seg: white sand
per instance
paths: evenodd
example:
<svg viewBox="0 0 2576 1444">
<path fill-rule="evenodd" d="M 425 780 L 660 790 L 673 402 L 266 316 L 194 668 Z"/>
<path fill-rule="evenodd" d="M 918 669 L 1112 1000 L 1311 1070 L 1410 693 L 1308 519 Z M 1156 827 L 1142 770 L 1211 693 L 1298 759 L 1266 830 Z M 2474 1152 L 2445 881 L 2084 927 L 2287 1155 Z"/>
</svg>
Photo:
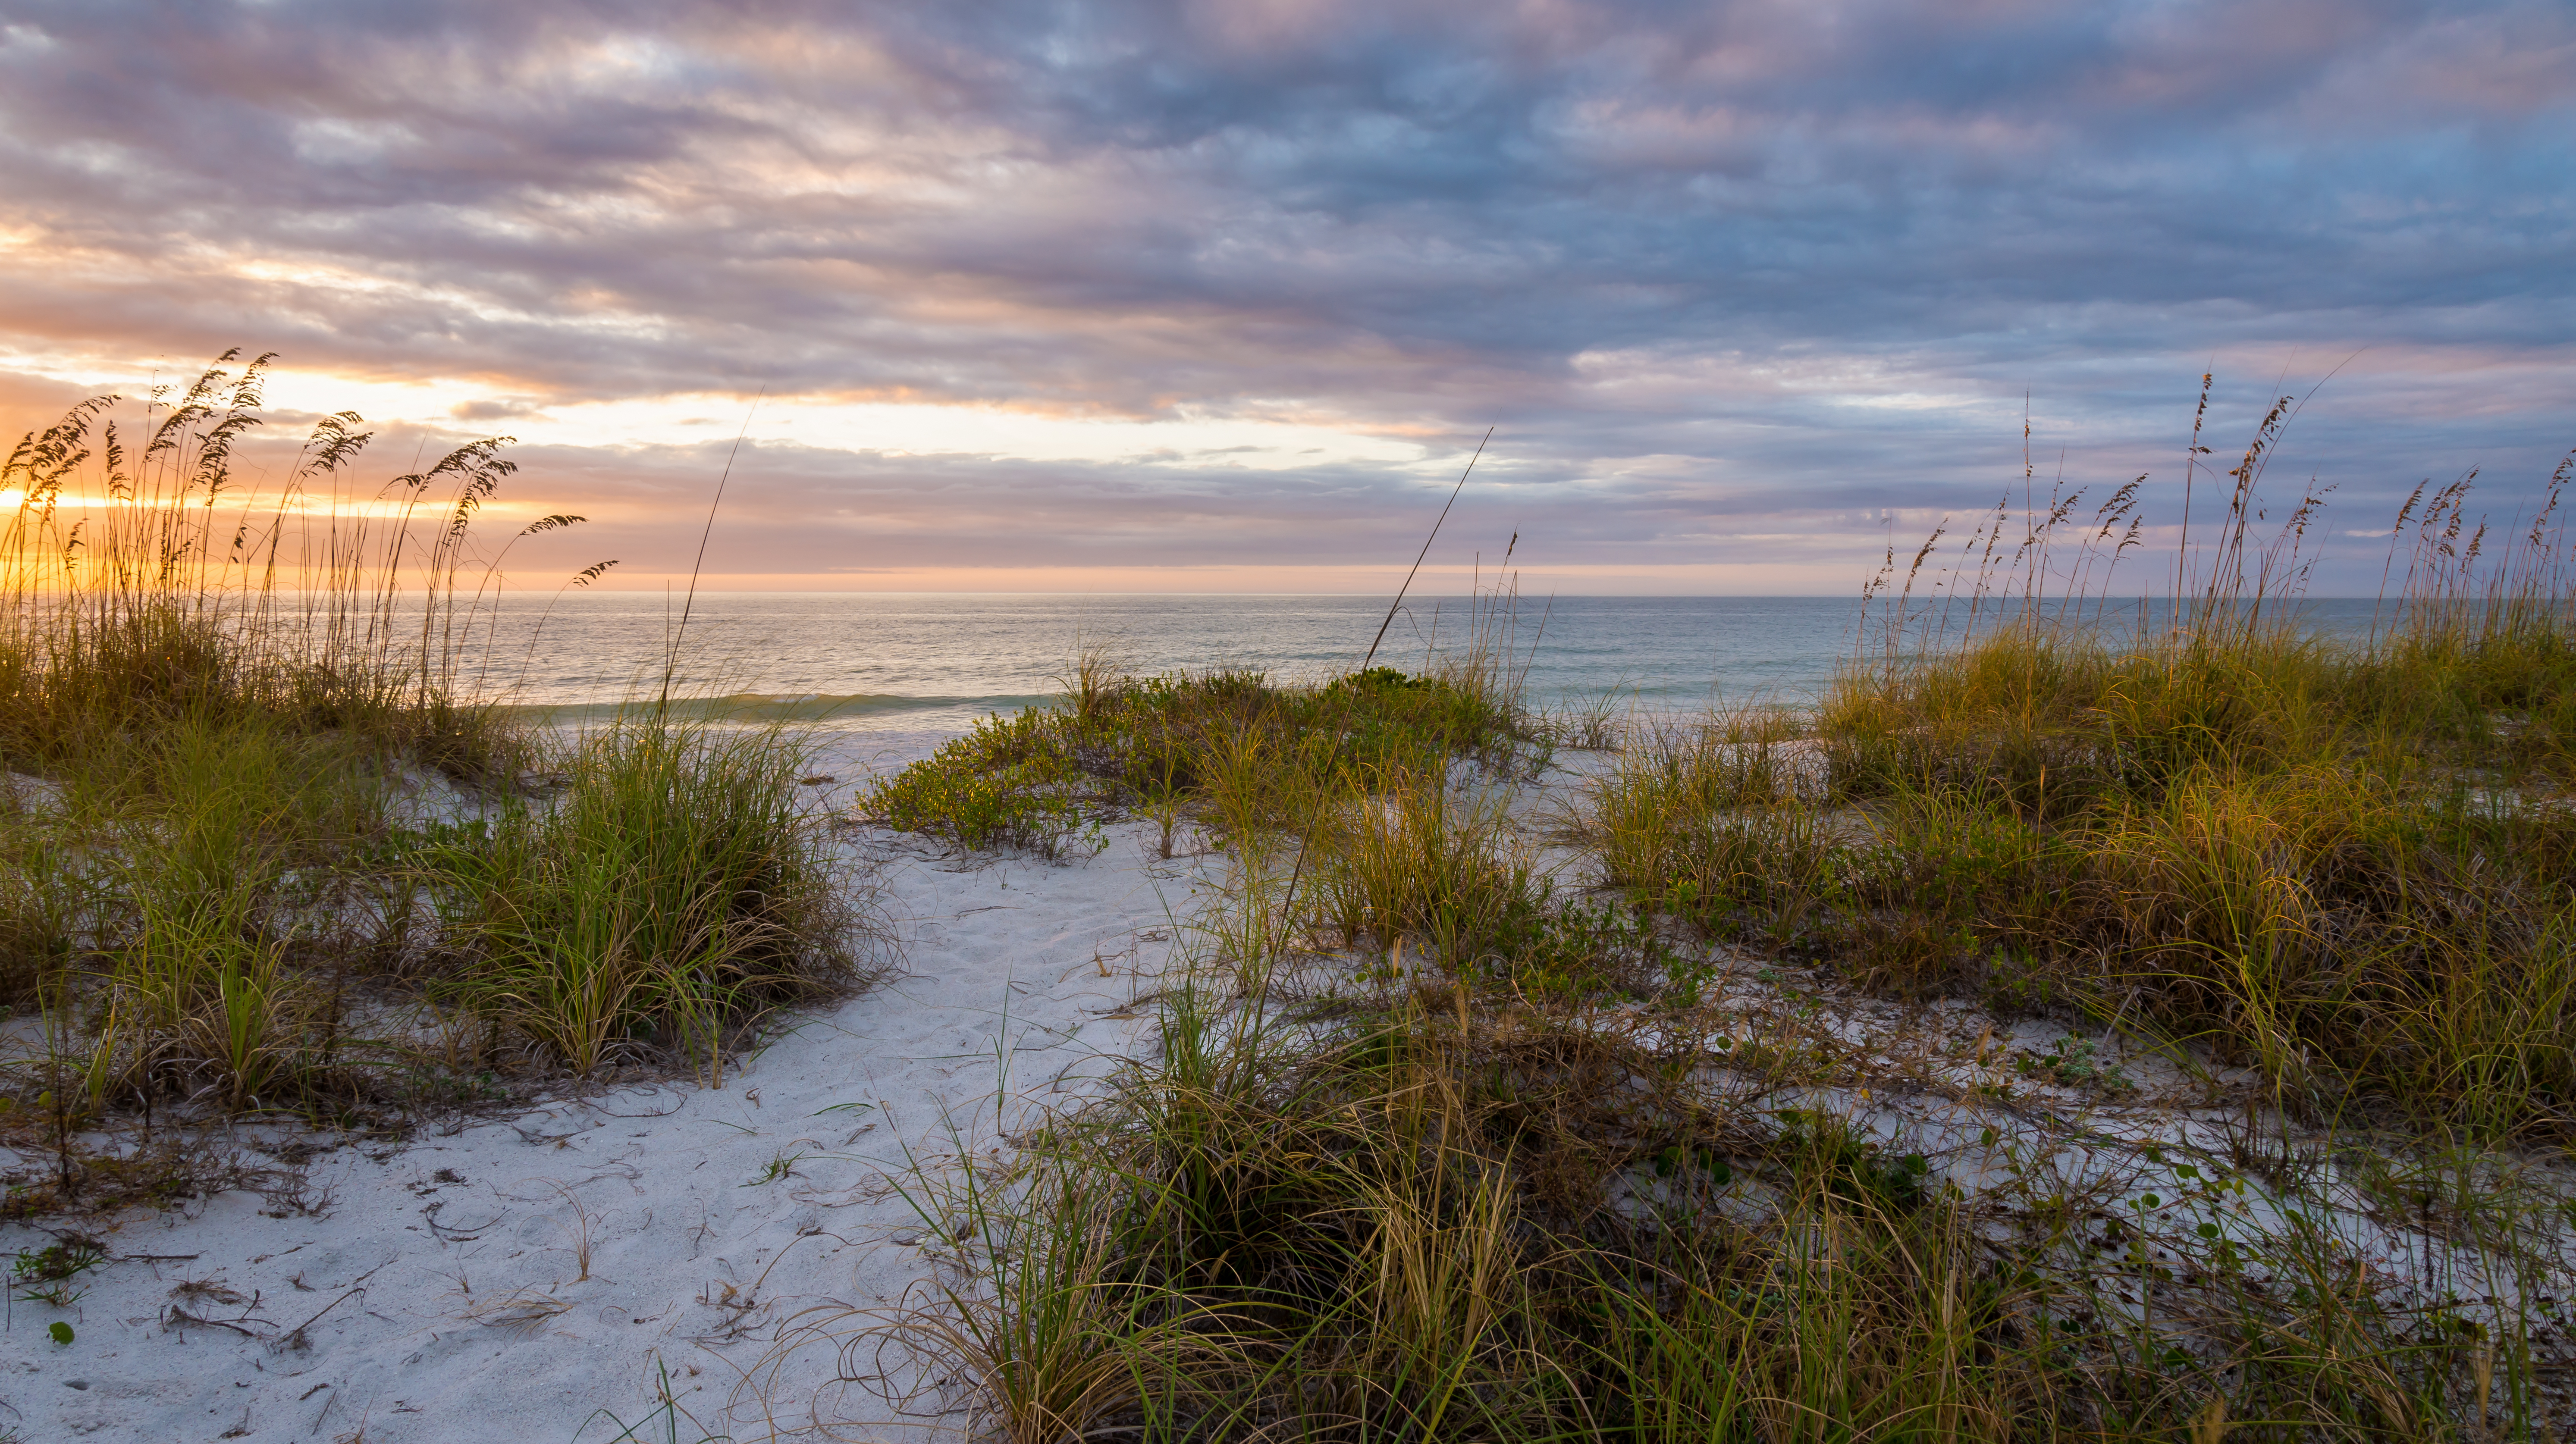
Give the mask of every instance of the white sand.
<svg viewBox="0 0 2576 1444">
<path fill-rule="evenodd" d="M 1148 1042 L 1153 1010 L 1122 1006 L 1152 988 L 1171 951 L 1171 916 L 1190 911 L 1191 865 L 1152 857 L 1150 829 L 1118 826 L 1101 856 L 1064 867 L 1026 858 L 959 860 L 871 829 L 843 844 L 875 864 L 904 944 L 899 972 L 869 992 L 796 1022 L 722 1084 L 628 1089 L 391 1145 L 339 1146 L 304 1163 L 308 1195 L 328 1202 L 308 1216 L 246 1191 L 94 1224 L 117 1260 L 82 1277 L 91 1290 L 68 1312 L 21 1302 L 0 1342 L 0 1439 L 51 1440 L 609 1440 L 652 1413 L 660 1370 L 698 1425 L 681 1422 L 677 1439 L 764 1439 L 810 1427 L 817 1394 L 863 1425 L 853 1437 L 898 1439 L 962 1417 L 901 1419 L 864 1388 L 825 1389 L 839 1361 L 811 1348 L 761 1370 L 782 1325 L 802 1309 L 884 1306 L 931 1272 L 923 1221 L 895 1186 L 967 1146 L 991 1149 L 1021 1109 L 1065 1102 L 1119 1057 Z M 45 1245 L 45 1231 L 0 1227 L 0 1252 Z M 817 765 L 856 782 L 856 747 Z M 200 1279 L 240 1297 L 172 1294 Z M 78 1331 L 69 1347 L 46 1337 L 57 1318 Z M 240 1329 L 174 1320 L 172 1307 Z M 659 1415 L 636 1438 L 669 1439 Z M 0 1151 L 0 1172 L 29 1165 Z"/>
</svg>

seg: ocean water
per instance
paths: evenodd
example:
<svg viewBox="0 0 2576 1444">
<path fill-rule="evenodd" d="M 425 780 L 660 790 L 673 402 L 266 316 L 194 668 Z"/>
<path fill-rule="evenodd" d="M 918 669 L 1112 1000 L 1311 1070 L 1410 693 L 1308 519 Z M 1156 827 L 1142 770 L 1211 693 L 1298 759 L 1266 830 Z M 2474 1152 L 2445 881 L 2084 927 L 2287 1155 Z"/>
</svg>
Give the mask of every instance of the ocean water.
<svg viewBox="0 0 2576 1444">
<path fill-rule="evenodd" d="M 1608 695 L 1647 712 L 1689 712 L 1717 703 L 1813 701 L 1853 653 L 1860 605 L 1852 598 L 1589 597 L 1523 598 L 1503 614 L 1463 597 L 1409 597 L 1388 624 L 1388 601 L 1363 597 L 700 593 L 689 608 L 673 690 L 698 697 L 725 696 L 745 715 L 794 715 L 846 732 L 956 733 L 983 715 L 1052 701 L 1078 654 L 1096 645 L 1136 674 L 1249 667 L 1286 680 L 1322 678 L 1358 667 L 1384 623 L 1375 663 L 1414 671 L 1478 638 L 1509 647 L 1532 705 L 1553 709 Z M 656 594 L 590 594 L 503 610 L 482 669 L 484 685 L 568 720 L 659 689 L 678 609 Z M 2368 627 L 2372 602 L 2308 601 L 2308 625 L 2338 635 Z"/>
<path fill-rule="evenodd" d="M 1848 653 L 1857 605 L 1846 598 L 1528 598 L 1501 615 L 1459 597 L 1408 599 L 1389 624 L 1387 600 L 1349 597 L 701 593 L 691 607 L 677 672 L 684 689 L 825 721 L 837 729 L 962 730 L 982 714 L 1052 701 L 1081 651 L 1098 646 L 1135 674 L 1247 667 L 1287 680 L 1327 677 L 1359 666 L 1385 623 L 1374 664 L 1415 671 L 1482 638 L 1510 649 L 1533 704 L 1546 707 L 1613 693 L 1650 710 L 1690 710 L 1720 699 L 1810 699 L 1830 680 L 1837 658 Z M 675 621 L 659 595 L 615 594 L 569 597 L 552 607 L 503 612 L 486 678 L 524 704 L 589 709 L 657 690 Z"/>
</svg>

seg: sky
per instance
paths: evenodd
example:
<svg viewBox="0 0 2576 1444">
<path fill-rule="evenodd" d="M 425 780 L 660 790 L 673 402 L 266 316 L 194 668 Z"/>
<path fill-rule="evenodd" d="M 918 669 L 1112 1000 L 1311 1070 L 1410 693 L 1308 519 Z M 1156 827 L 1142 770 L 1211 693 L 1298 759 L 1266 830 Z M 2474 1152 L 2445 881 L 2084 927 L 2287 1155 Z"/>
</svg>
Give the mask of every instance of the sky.
<svg viewBox="0 0 2576 1444">
<path fill-rule="evenodd" d="M 2529 508 L 2576 427 L 2576 6 L 2287 0 L 2229 3 L 1575 3 L 1571 0 L 1049 0 L 930 4 L 11 0 L 0 35 L 0 420 L 14 437 L 84 396 L 188 376 L 226 347 L 277 353 L 273 436 L 345 407 L 369 419 L 382 472 L 476 436 L 516 437 L 501 519 L 572 510 L 590 523 L 513 554 L 539 580 L 611 556 L 629 587 L 688 572 L 720 477 L 708 584 L 786 589 L 1382 592 L 1400 577 L 1482 437 L 1490 440 L 1430 556 L 1429 585 L 1454 591 L 1509 552 L 1529 591 L 1845 594 L 1948 517 L 1954 539 L 2025 486 L 2086 488 L 2083 510 L 2142 472 L 2154 542 L 2171 540 L 2203 373 L 2215 375 L 2204 440 L 2227 463 L 2276 395 L 2303 398 L 2269 471 L 2277 497 L 2332 484 L 2318 586 L 2369 591 L 2406 491 L 2478 469 L 2480 510 Z"/>
</svg>

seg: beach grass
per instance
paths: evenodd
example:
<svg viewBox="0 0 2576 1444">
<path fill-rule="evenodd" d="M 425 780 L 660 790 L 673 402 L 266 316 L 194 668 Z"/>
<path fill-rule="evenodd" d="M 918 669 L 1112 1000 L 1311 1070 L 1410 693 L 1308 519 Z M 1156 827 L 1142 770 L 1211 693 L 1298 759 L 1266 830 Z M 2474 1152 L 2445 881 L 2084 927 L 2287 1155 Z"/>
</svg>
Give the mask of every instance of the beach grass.
<svg viewBox="0 0 2576 1444">
<path fill-rule="evenodd" d="M 18 444 L 0 483 L 0 754 L 9 775 L 0 803 L 0 1005 L 38 1014 L 37 1047 L 7 1060 L 8 1126 L 59 1165 L 11 1195 L 16 1212 L 103 1202 L 132 1184 L 116 1132 L 259 1111 L 392 1127 L 421 1109 L 507 1095 L 517 1079 L 635 1064 L 699 1066 L 720 1079 L 724 1053 L 770 1007 L 852 979 L 869 925 L 816 820 L 790 801 L 804 746 L 793 730 L 726 728 L 645 699 L 579 737 L 540 732 L 506 706 L 511 659 L 496 656 L 491 635 L 510 543 L 578 525 L 577 516 L 544 516 L 488 546 L 478 525 L 512 470 L 503 438 L 467 443 L 418 471 L 369 487 L 353 476 L 369 437 L 354 414 L 324 418 L 298 452 L 244 469 L 262 414 L 265 362 L 227 354 L 189 385 L 136 406 L 101 397 Z"/>
<path fill-rule="evenodd" d="M 1874 582 L 1855 655 L 1822 703 L 1612 726 L 1607 704 L 1551 720 L 1524 705 L 1516 598 L 1495 593 L 1418 673 L 1128 675 L 1096 649 L 1069 668 L 1064 703 L 986 724 L 860 795 L 861 816 L 953 846 L 1078 859 L 1122 816 L 1153 822 L 1158 852 L 1213 851 L 1219 877 L 1161 997 L 1160 1046 L 1096 1096 L 912 1182 L 953 1266 L 893 1310 L 820 1312 L 798 1328 L 911 1365 L 873 1376 L 972 1385 L 982 1427 L 1023 1444 L 1095 1439 L 1515 1440 L 2560 1439 L 2572 1426 L 2568 1159 L 2571 648 L 2558 489 L 2489 545 L 2464 484 L 2415 498 L 2393 528 L 2386 613 L 2363 639 L 2319 640 L 2295 614 L 2313 497 L 2267 534 L 2255 490 L 2276 413 L 2184 546 L 2162 603 L 2112 604 L 2136 492 L 2114 495 L 2068 546 L 2076 498 L 1986 522 L 1954 565 Z M 14 1213 L 170 1197 L 192 1183 L 152 1130 L 267 1113 L 386 1128 L 423 1109 L 504 1099 L 522 1081 L 637 1067 L 723 1071 L 762 1016 L 862 977 L 872 925 L 814 815 L 792 803 L 801 743 L 646 699 L 577 737 L 536 733 L 499 706 L 476 518 L 510 472 L 495 441 L 368 492 L 342 487 L 365 436 L 334 417 L 267 498 L 233 486 L 233 449 L 257 418 L 259 367 L 227 360 L 150 420 L 131 458 L 93 405 L 18 450 L 0 706 L 0 980 L 40 1041 L 11 1061 L 1 1130 L 49 1167 L 12 1185 Z M 1596 751 L 1568 807 L 1529 791 L 1562 746 Z"/>
<path fill-rule="evenodd" d="M 731 1042 L 780 1004 L 821 997 L 856 974 L 868 921 L 852 885 L 793 792 L 804 754 L 775 728 L 730 729 L 673 721 L 639 708 L 575 739 L 561 756 L 554 798 L 508 797 L 475 827 L 449 828 L 410 855 L 441 916 L 442 974 L 431 995 L 510 1028 L 584 1076 L 617 1059 L 620 1050 L 674 1050 L 700 1063 L 717 1083 Z"/>
<path fill-rule="evenodd" d="M 932 835 L 966 849 L 1017 847 L 1055 856 L 1078 844 L 1109 811 L 1134 809 L 1176 820 L 1183 809 L 1223 837 L 1253 841 L 1293 830 L 1353 786 L 1372 792 L 1462 758 L 1522 766 L 1542 764 L 1548 743 L 1510 693 L 1511 658 L 1491 646 L 1470 646 L 1419 677 L 1382 667 L 1308 686 L 1279 683 L 1261 673 L 1237 670 L 1149 677 L 1109 675 L 1093 657 L 1079 665 L 1065 706 L 986 718 L 924 760 L 870 785 L 858 802 L 859 815 L 896 829 Z"/>
<path fill-rule="evenodd" d="M 2260 1068 L 2288 1099 L 2317 1116 L 2360 1108 L 2493 1137 L 2567 1138 L 2576 1067 L 2569 929 L 2576 924 L 2567 704 L 2576 631 L 2556 510 L 2564 465 L 2520 530 L 2495 545 L 2467 520 L 2465 487 L 2411 505 L 2394 531 L 2415 553 L 2367 637 L 2328 641 L 2299 627 L 2296 596 L 2233 589 L 2248 543 L 2224 536 L 2201 564 L 2221 580 L 2137 625 L 2092 597 L 2043 591 L 2044 535 L 2023 542 L 2023 560 L 1967 588 L 1984 624 L 1941 640 L 1937 631 L 1856 659 L 1798 734 L 1719 722 L 1633 752 L 1601 790 L 1593 821 L 1610 880 L 1640 906 L 1687 920 L 1704 933 L 1801 951 L 1875 988 L 1925 996 L 1961 991 L 2124 1019 Z M 2287 528 L 2253 573 L 2294 576 Z M 1892 612 L 1878 619 L 1892 633 L 1938 624 Z M 2259 509 L 2239 499 L 2237 529 Z"/>
<path fill-rule="evenodd" d="M 963 1269 L 909 1309 L 841 1325 L 910 1352 L 925 1377 L 972 1381 L 986 1427 L 1023 1444 L 1119 1435 L 1179 1439 L 2558 1439 L 2572 1426 L 2568 1138 L 2567 593 L 2555 502 L 2568 471 L 2491 547 L 2459 487 L 2416 498 L 2397 522 L 2381 621 L 2361 639 L 2320 640 L 2296 616 L 2310 499 L 2277 533 L 2256 533 L 2268 424 L 2213 506 L 2219 535 L 2184 547 L 2170 598 L 2136 609 L 2110 601 L 2134 488 L 2091 518 L 2096 549 L 2051 546 L 2075 500 L 1988 523 L 1947 573 L 1872 586 L 1862 644 L 1823 702 L 1609 728 L 1603 708 L 1565 742 L 1617 743 L 1567 812 L 1514 813 L 1511 790 L 1551 741 L 1487 649 L 1469 667 L 1278 686 L 1226 677 L 1130 679 L 1089 667 L 1063 707 L 991 726 L 1019 749 L 945 753 L 871 796 L 872 815 L 972 847 L 979 838 L 898 804 L 1048 756 L 1026 805 L 1095 823 L 1115 809 L 1188 817 L 1227 849 L 1224 896 L 1196 920 L 1187 984 L 1166 993 L 1160 1047 L 1113 1090 L 935 1185 Z"/>
<path fill-rule="evenodd" d="M 1829 1106 L 1783 1106 L 1842 1077 L 1781 1039 L 1710 1078 L 1707 1036 L 1683 1045 L 1595 1010 L 1522 1006 L 1512 990 L 1434 976 L 1266 1027 L 1219 983 L 1166 1012 L 1163 1056 L 938 1207 L 974 1271 L 874 1334 L 915 1350 L 934 1377 L 973 1380 L 996 1432 L 1037 1442 L 1132 1430 L 1150 1437 L 1521 1438 L 2178 1438 L 2220 1419 L 2235 1437 L 2432 1437 L 2484 1416 L 2523 1432 L 2535 1417 L 2530 1321 L 2398 1299 L 2317 1222 L 2235 1208 L 2242 1180 L 2222 1164 L 2161 1160 L 2152 1180 L 2053 1175 L 2046 1145 L 1984 1147 L 2019 1173 L 2013 1189 L 1972 1196 L 1942 1181 L 1954 1159 L 1899 1152 Z M 2520 1221 L 2478 1236 L 2472 1242 L 2506 1246 Z M 2564 1277 L 2526 1264 L 2519 1283 Z"/>
</svg>

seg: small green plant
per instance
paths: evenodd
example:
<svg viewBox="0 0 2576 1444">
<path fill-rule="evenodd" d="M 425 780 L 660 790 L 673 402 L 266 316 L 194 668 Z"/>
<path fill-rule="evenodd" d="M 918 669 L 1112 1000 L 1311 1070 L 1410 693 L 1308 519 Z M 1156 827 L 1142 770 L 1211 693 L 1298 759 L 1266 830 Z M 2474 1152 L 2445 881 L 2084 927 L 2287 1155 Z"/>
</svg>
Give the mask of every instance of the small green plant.
<svg viewBox="0 0 2576 1444">
<path fill-rule="evenodd" d="M 1874 1207 L 1898 1210 L 1917 1209 L 1927 1202 L 1929 1164 L 1924 1155 L 1915 1152 L 1891 1157 L 1876 1145 L 1860 1136 L 1842 1119 L 1816 1109 L 1788 1109 L 1777 1112 L 1780 1128 L 1776 1147 L 1796 1171 L 1829 1194 Z"/>
<path fill-rule="evenodd" d="M 1685 1008 L 1694 1005 L 1715 968 L 1704 957 L 1677 949 L 1647 919 L 1611 901 L 1550 906 L 1552 889 L 1543 881 L 1499 934 L 1484 970 L 1492 977 L 1507 981 L 1528 998 L 1571 1002 L 1620 998 Z"/>
<path fill-rule="evenodd" d="M 105 1253 L 85 1240 L 66 1239 L 37 1250 L 22 1250 L 16 1255 L 11 1265 L 12 1283 L 20 1300 L 46 1303 L 58 1308 L 69 1308 L 87 1293 L 86 1288 L 74 1288 L 71 1282 L 105 1262 Z"/>
<path fill-rule="evenodd" d="M 67 1322 L 57 1320 L 48 1325 L 48 1334 L 57 1346 L 67 1346 L 74 1342 L 76 1336 L 73 1327 Z"/>
<path fill-rule="evenodd" d="M 792 1154 L 781 1152 L 763 1166 L 758 1176 L 739 1187 L 757 1187 L 781 1181 L 792 1175 L 795 1164 L 805 1156 L 802 1152 Z"/>
<path fill-rule="evenodd" d="M 602 1436 L 600 1444 L 730 1444 L 733 1436 L 710 1433 L 680 1403 L 674 1379 L 667 1364 L 656 1359 L 652 1408 L 632 1424 L 604 1407 L 593 1412 L 574 1435 L 574 1444 L 578 1444 L 595 1423 L 616 1428 L 615 1434 Z"/>
<path fill-rule="evenodd" d="M 2014 1060 L 2014 1071 L 2024 1078 L 2041 1078 L 2067 1085 L 2094 1087 L 2110 1093 L 2135 1092 L 2136 1086 L 2118 1063 L 2102 1059 L 2098 1045 L 2093 1040 L 2067 1035 L 2056 1039 L 2045 1053 L 2023 1053 Z"/>
<path fill-rule="evenodd" d="M 932 756 L 868 787 L 857 804 L 860 815 L 897 829 L 942 837 L 963 849 L 1021 846 L 1053 857 L 1062 854 L 1084 834 L 1102 800 L 1098 784 L 1071 755 L 1049 713 L 1031 712 L 1009 721 L 993 716 L 977 723 L 968 736 L 942 745 Z"/>
</svg>

